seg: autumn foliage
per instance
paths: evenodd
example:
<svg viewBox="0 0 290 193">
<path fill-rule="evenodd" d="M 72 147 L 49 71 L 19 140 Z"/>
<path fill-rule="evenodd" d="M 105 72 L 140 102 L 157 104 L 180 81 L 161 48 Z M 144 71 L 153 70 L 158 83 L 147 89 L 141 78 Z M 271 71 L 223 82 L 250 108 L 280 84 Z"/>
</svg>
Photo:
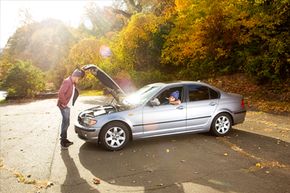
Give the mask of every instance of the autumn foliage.
<svg viewBox="0 0 290 193">
<path fill-rule="evenodd" d="M 159 0 L 116 1 L 112 7 L 103 10 L 92 4 L 86 10 L 86 19 L 91 22 L 91 28 L 82 23 L 78 28 L 72 28 L 54 20 L 52 21 L 33 22 L 20 27 L 10 39 L 1 55 L 0 81 L 5 81 L 5 74 L 14 65 L 16 60 L 31 61 L 33 65 L 41 68 L 43 72 L 47 73 L 46 81 L 54 82 L 56 89 L 65 76 L 69 75 L 74 68 L 89 63 L 94 63 L 98 65 L 115 78 L 119 80 L 124 72 L 138 86 L 153 82 L 176 80 L 191 80 L 215 78 L 224 75 L 230 75 L 238 73 L 243 73 L 256 83 L 273 85 L 280 84 L 290 79 L 290 18 L 289 1 L 283 0 L 172 0 L 165 1 Z M 112 54 L 108 57 L 100 56 L 100 47 L 104 45 L 110 47 Z M 92 77 L 88 77 L 81 85 L 84 88 L 97 88 L 96 82 L 91 84 Z"/>
</svg>

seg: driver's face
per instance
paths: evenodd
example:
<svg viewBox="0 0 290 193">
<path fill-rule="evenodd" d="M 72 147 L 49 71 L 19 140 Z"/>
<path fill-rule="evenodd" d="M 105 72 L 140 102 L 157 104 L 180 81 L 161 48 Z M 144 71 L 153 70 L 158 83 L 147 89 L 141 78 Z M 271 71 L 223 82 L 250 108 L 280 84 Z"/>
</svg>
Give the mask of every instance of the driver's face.
<svg viewBox="0 0 290 193">
<path fill-rule="evenodd" d="M 171 95 L 168 99 L 170 103 L 171 102 L 175 101 L 175 98 L 172 96 Z"/>
</svg>

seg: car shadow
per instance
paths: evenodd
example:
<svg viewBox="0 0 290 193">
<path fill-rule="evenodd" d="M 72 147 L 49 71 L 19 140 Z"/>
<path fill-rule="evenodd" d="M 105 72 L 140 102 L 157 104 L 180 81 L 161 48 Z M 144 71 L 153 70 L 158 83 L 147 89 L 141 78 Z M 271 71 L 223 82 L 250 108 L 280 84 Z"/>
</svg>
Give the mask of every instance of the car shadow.
<svg viewBox="0 0 290 193">
<path fill-rule="evenodd" d="M 270 189 L 273 192 L 283 192 L 285 187 L 289 188 L 290 175 L 288 166 L 290 165 L 290 147 L 288 143 L 272 138 L 234 129 L 226 138 L 215 137 L 205 134 L 199 134 L 179 135 L 155 138 L 133 141 L 121 151 L 112 152 L 106 151 L 94 144 L 84 143 L 79 150 L 79 158 L 82 165 L 94 175 L 103 180 L 114 185 L 136 187 L 144 187 L 145 192 L 192 192 L 243 192 L 247 193 L 256 192 L 266 192 Z M 286 166 L 286 168 L 281 168 L 274 165 L 255 167 L 257 162 L 272 161 Z"/>
</svg>

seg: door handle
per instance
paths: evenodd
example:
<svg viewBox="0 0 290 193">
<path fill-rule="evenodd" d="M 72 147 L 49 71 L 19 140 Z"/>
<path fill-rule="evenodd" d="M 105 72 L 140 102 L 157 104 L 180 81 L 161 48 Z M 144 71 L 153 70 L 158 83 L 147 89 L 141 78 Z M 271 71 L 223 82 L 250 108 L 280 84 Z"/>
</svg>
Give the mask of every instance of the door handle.
<svg viewBox="0 0 290 193">
<path fill-rule="evenodd" d="M 185 108 L 183 106 L 179 106 L 175 109 L 183 110 Z"/>
<path fill-rule="evenodd" d="M 213 106 L 217 105 L 216 104 L 215 102 L 212 102 L 208 105 Z"/>
</svg>

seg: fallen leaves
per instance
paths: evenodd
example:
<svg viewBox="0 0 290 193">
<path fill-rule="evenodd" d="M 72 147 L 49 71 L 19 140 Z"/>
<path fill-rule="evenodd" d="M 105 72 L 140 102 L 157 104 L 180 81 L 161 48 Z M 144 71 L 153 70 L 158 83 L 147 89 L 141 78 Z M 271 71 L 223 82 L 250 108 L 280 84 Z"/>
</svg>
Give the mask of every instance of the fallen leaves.
<svg viewBox="0 0 290 193">
<path fill-rule="evenodd" d="M 42 188 L 46 189 L 54 185 L 53 182 L 46 180 L 42 180 L 30 179 L 31 177 L 30 173 L 26 178 L 26 176 L 20 172 L 19 171 L 15 171 L 14 174 L 17 179 L 18 183 L 29 184 L 35 185 L 37 188 L 44 189 Z"/>
<path fill-rule="evenodd" d="M 261 168 L 261 163 L 256 163 L 255 166 L 259 168 Z"/>
<path fill-rule="evenodd" d="M 97 185 L 100 184 L 100 179 L 95 177 L 94 179 L 93 177 L 93 183 Z"/>
<path fill-rule="evenodd" d="M 232 143 L 225 138 L 216 138 L 221 141 L 225 144 L 227 145 L 233 150 L 245 156 L 253 159 L 257 161 L 253 167 L 252 165 L 249 169 L 250 172 L 252 172 L 256 171 L 260 169 L 267 168 L 283 168 L 289 170 L 290 170 L 290 166 L 285 164 L 282 164 L 277 161 L 269 161 L 262 158 L 256 156 L 248 152 L 247 152 L 241 148 L 237 146 L 238 145 Z M 224 155 L 227 154 L 226 152 Z"/>
<path fill-rule="evenodd" d="M 273 168 L 283 168 L 290 169 L 288 165 L 282 164 L 277 161 L 268 161 L 264 160 L 260 162 L 257 162 L 255 165 L 255 166 L 250 167 L 249 170 L 250 172 L 254 172 L 261 169 L 268 168 L 268 169 Z M 270 173 L 270 171 L 266 170 L 265 173 Z"/>
<path fill-rule="evenodd" d="M 224 91 L 242 94 L 246 99 L 245 103 L 247 104 L 247 108 L 255 109 L 266 112 L 272 112 L 279 113 L 290 112 L 290 105 L 289 101 L 290 91 L 289 83 L 290 82 L 278 85 L 276 83 L 275 86 L 271 85 L 258 85 L 253 82 L 243 74 L 234 74 L 236 75 L 221 76 L 217 77 L 219 78 L 203 80 L 209 83 L 214 86 L 221 88 L 223 88 Z M 279 87 L 284 88 L 279 90 Z"/>
<path fill-rule="evenodd" d="M 54 185 L 54 183 L 50 181 L 46 180 L 39 180 L 30 178 L 33 176 L 31 174 L 25 175 L 22 173 L 14 169 L 8 168 L 4 166 L 4 162 L 3 159 L 0 159 L 0 168 L 3 169 L 4 169 L 12 173 L 16 178 L 18 183 L 27 184 L 33 185 L 37 187 L 35 188 L 42 189 L 46 189 Z"/>
</svg>

